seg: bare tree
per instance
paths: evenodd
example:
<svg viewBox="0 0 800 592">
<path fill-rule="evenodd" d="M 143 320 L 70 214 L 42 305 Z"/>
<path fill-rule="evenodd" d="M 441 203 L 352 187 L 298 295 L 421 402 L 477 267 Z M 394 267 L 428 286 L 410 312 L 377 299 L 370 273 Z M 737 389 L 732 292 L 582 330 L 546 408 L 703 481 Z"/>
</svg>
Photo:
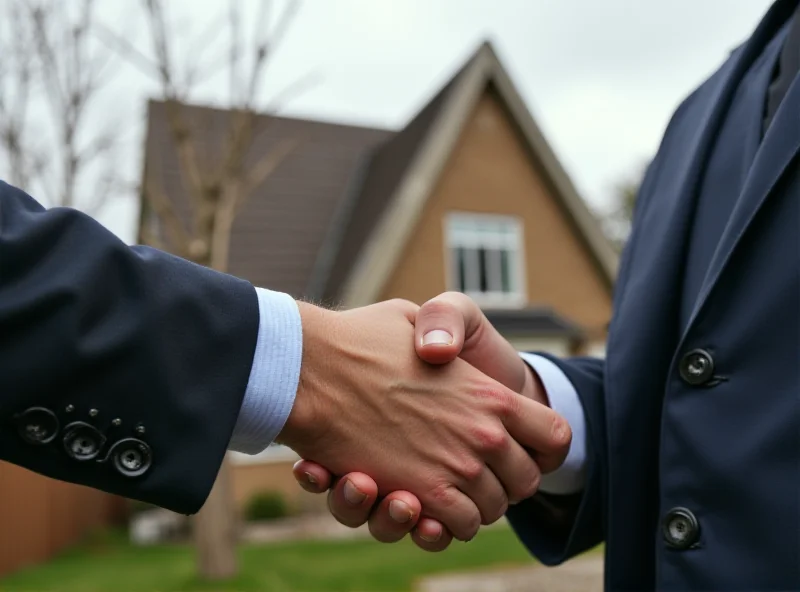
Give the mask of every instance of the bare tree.
<svg viewBox="0 0 800 592">
<path fill-rule="evenodd" d="M 88 118 L 90 107 L 109 82 L 111 55 L 102 49 L 92 35 L 94 24 L 94 0 L 85 0 L 71 4 L 56 0 L 5 0 L 3 6 L 6 12 L 2 34 L 3 58 L 0 68 L 0 146 L 7 162 L 7 175 L 11 182 L 42 196 L 49 205 L 80 207 L 90 213 L 97 213 L 120 179 L 112 152 L 120 126 L 104 126 Z M 93 183 L 80 182 L 91 176 Z M 77 200 L 78 191 L 85 197 Z"/>
<path fill-rule="evenodd" d="M 26 149 L 28 114 L 34 65 L 33 60 L 33 44 L 28 23 L 18 2 L 5 4 L 5 17 L 2 22 L 2 50 L 3 58 L 0 62 L 0 142 L 6 161 L 7 171 L 4 175 L 12 184 L 22 187 L 29 187 L 35 166 L 32 154 Z"/>
<path fill-rule="evenodd" d="M 269 26 L 269 1 L 260 2 L 252 24 L 253 33 L 249 41 L 243 27 L 240 1 L 229 0 L 226 16 L 213 22 L 208 30 L 189 43 L 187 63 L 180 64 L 173 33 L 161 0 L 141 0 L 152 43 L 152 56 L 140 51 L 123 37 L 107 30 L 101 35 L 108 44 L 157 81 L 161 100 L 164 106 L 171 145 L 176 154 L 184 196 L 181 202 L 167 193 L 156 170 L 146 170 L 141 189 L 144 207 L 154 214 L 156 226 L 142 225 L 142 241 L 223 272 L 227 270 L 232 226 L 235 219 L 252 195 L 267 179 L 299 142 L 298 137 L 287 141 L 265 154 L 254 156 L 252 147 L 271 119 L 263 116 L 275 107 L 259 108 L 258 100 L 268 59 L 284 36 L 300 4 L 292 1 L 281 14 L 274 29 Z M 228 460 L 223 465 L 211 494 L 195 520 L 194 529 L 200 575 L 206 579 L 230 578 L 238 571 L 235 552 L 236 522 L 230 491 Z M 229 87 L 227 127 L 223 144 L 210 149 L 203 141 L 202 123 L 188 105 L 191 92 L 202 82 L 221 75 L 226 69 Z M 203 53 L 214 44 L 227 28 L 227 47 L 209 61 L 203 62 Z"/>
</svg>

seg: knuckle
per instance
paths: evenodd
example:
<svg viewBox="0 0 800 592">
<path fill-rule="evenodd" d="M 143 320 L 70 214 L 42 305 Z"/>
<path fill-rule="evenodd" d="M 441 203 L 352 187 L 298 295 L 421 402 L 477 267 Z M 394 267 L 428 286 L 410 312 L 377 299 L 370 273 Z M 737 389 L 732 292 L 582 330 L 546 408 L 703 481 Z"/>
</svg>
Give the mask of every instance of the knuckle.
<svg viewBox="0 0 800 592">
<path fill-rule="evenodd" d="M 445 524 L 454 538 L 464 541 L 470 540 L 474 537 L 481 525 L 481 515 L 477 507 L 472 506 L 472 510 L 466 510 L 460 507 L 457 521 L 449 521 Z M 423 506 L 435 510 L 440 510 L 451 511 L 457 504 L 457 497 L 456 490 L 450 485 L 446 483 L 442 483 L 433 487 L 430 491 L 428 501 L 423 502 Z"/>
<path fill-rule="evenodd" d="M 502 453 L 508 449 L 509 441 L 508 433 L 500 425 L 494 426 L 476 427 L 474 430 L 474 437 L 480 450 L 487 453 Z"/>
<path fill-rule="evenodd" d="M 465 308 L 471 306 L 477 306 L 474 300 L 462 292 L 452 291 L 446 291 L 439 296 L 434 300 L 441 300 L 442 302 L 446 302 L 452 307 L 458 307 Z"/>
<path fill-rule="evenodd" d="M 441 297 L 437 297 L 424 303 L 421 308 L 426 315 L 437 317 L 441 317 L 449 315 L 454 309 L 453 304 Z"/>
<path fill-rule="evenodd" d="M 494 414 L 504 419 L 513 415 L 517 407 L 517 402 L 516 395 L 501 388 L 492 388 L 487 392 L 491 400 Z"/>
<path fill-rule="evenodd" d="M 489 413 L 496 416 L 503 417 L 507 416 L 513 409 L 514 401 L 510 393 L 500 385 L 494 381 L 482 375 L 477 378 L 473 388 L 473 393 L 474 397 L 482 401 Z"/>
<path fill-rule="evenodd" d="M 468 460 L 462 462 L 459 471 L 460 475 L 465 481 L 471 483 L 477 481 L 483 474 L 485 467 L 485 465 L 479 461 L 472 459 Z"/>
<path fill-rule="evenodd" d="M 431 488 L 430 495 L 433 503 L 440 507 L 449 508 L 454 504 L 455 500 L 453 489 L 451 487 L 448 483 L 441 483 Z"/>
</svg>

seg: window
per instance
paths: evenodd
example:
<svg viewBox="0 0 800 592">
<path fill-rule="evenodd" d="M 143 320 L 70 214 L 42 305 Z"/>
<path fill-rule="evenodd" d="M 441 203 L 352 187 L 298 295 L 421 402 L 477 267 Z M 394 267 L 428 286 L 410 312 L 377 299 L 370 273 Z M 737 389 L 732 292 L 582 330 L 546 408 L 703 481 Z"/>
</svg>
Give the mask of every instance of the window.
<svg viewBox="0 0 800 592">
<path fill-rule="evenodd" d="M 450 289 L 462 292 L 475 299 L 478 303 L 496 306 L 522 306 L 524 302 L 521 223 L 516 218 L 493 215 L 451 213 L 446 218 L 446 242 L 450 267 L 449 272 L 449 282 Z"/>
</svg>

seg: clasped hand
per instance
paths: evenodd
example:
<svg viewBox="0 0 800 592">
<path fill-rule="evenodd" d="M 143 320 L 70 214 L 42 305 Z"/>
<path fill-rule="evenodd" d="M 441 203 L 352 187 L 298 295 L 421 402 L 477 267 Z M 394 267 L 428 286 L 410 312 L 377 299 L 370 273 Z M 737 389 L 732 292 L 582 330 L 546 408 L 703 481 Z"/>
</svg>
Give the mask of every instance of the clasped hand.
<svg viewBox="0 0 800 592">
<path fill-rule="evenodd" d="M 339 522 L 354 527 L 367 522 L 376 539 L 391 543 L 409 534 L 424 550 L 444 550 L 453 538 L 469 541 L 482 525 L 497 521 L 511 505 L 536 494 L 541 475 L 560 466 L 568 451 L 572 435 L 566 421 L 549 407 L 542 386 L 511 345 L 497 333 L 473 301 L 461 294 L 446 293 L 419 307 L 401 299 L 343 312 L 328 311 L 303 304 L 304 349 L 300 381 L 294 408 L 279 439 L 305 458 L 294 466 L 295 477 L 306 490 L 319 493 L 329 490 L 329 507 Z"/>
</svg>

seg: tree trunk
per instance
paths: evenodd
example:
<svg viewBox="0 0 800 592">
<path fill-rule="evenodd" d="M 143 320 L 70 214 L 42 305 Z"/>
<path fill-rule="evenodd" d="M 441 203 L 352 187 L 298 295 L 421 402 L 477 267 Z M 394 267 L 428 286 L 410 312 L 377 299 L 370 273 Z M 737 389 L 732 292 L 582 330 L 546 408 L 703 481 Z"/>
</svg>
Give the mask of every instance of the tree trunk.
<svg viewBox="0 0 800 592">
<path fill-rule="evenodd" d="M 238 563 L 236 553 L 236 544 L 238 527 L 236 513 L 233 503 L 230 479 L 229 459 L 225 458 L 210 495 L 201 511 L 195 516 L 194 531 L 199 575 L 202 579 L 214 581 L 231 578 L 238 574 Z"/>
<path fill-rule="evenodd" d="M 227 455 L 223 462 L 212 490 L 204 506 L 195 519 L 195 542 L 200 579 L 211 581 L 223 580 L 234 577 L 238 572 L 238 564 L 236 550 L 238 535 L 238 518 L 232 491 L 230 462 Z M 219 246 L 214 244 L 214 235 L 206 240 L 212 247 L 207 260 L 201 263 L 218 271 L 225 272 L 227 268 L 227 260 L 221 260 L 217 251 Z M 230 224 L 225 239 L 230 241 Z M 227 258 L 227 250 L 223 248 L 223 253 Z"/>
</svg>

